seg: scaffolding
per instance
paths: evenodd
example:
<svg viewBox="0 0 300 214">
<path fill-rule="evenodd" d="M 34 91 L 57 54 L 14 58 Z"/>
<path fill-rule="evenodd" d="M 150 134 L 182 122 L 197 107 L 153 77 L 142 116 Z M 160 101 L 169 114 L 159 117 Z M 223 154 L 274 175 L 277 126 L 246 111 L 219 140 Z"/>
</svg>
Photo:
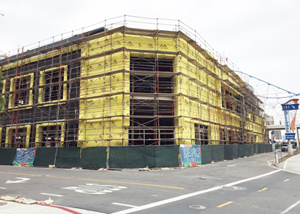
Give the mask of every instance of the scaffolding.
<svg viewBox="0 0 300 214">
<path fill-rule="evenodd" d="M 253 89 L 232 71 L 237 68 L 229 60 L 222 57 L 213 49 L 206 42 L 198 33 L 180 21 L 160 19 L 147 19 L 131 16 L 121 16 L 98 23 L 102 27 L 90 26 L 93 30 L 80 29 L 80 33 L 61 35 L 59 39 L 53 37 L 51 43 L 42 44 L 40 41 L 37 46 L 27 51 L 15 54 L 11 53 L 9 58 L 0 61 L 1 71 L 5 79 L 2 94 L 7 102 L 1 114 L 1 147 L 62 147 L 79 146 L 84 147 L 101 146 L 154 145 L 192 144 L 205 145 L 209 144 L 258 143 L 266 143 L 265 122 L 261 101 L 254 95 Z M 147 24 L 151 26 L 146 30 Z"/>
</svg>

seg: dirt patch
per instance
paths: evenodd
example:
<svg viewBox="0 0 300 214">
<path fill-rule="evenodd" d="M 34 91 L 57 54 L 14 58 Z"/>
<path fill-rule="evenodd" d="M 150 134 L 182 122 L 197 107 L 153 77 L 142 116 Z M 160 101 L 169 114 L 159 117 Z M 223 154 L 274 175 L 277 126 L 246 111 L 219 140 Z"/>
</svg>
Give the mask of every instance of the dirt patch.
<svg viewBox="0 0 300 214">
<path fill-rule="evenodd" d="M 293 155 L 287 155 L 279 159 L 279 163 L 286 161 L 287 159 L 295 155 L 296 155 L 300 154 L 300 150 L 296 151 L 295 152 L 294 150 Z"/>
</svg>

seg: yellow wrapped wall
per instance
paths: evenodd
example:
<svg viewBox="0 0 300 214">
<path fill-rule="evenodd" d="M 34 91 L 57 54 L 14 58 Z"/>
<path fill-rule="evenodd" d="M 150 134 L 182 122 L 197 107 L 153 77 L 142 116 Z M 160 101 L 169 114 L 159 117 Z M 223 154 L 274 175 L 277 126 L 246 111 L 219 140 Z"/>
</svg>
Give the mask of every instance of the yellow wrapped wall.
<svg viewBox="0 0 300 214">
<path fill-rule="evenodd" d="M 122 72 L 121 69 L 129 70 L 130 53 L 121 51 L 116 53 L 95 58 L 82 62 L 81 77 L 86 77 L 81 80 L 80 96 L 87 99 L 80 99 L 80 110 L 79 119 L 80 119 L 78 140 L 82 146 L 107 146 L 111 145 L 115 146 L 128 144 L 128 131 L 129 121 L 130 95 L 123 95 L 122 92 L 130 93 L 130 75 Z M 91 56 L 102 52 L 108 48 L 117 48 L 122 46 L 122 35 L 118 34 L 105 38 L 100 38 L 89 42 L 82 51 L 83 56 Z M 111 41 L 115 45 L 104 46 L 108 44 L 112 44 Z"/>
</svg>

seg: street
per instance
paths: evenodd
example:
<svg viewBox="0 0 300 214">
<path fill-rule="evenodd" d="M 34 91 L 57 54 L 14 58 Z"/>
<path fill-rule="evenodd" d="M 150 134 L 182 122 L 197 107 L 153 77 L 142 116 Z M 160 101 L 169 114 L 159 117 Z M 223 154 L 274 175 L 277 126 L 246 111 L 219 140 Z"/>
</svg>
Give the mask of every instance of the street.
<svg viewBox="0 0 300 214">
<path fill-rule="evenodd" d="M 101 171 L 80 169 L 59 169 L 27 167 L 0 166 L 0 196 L 6 195 L 24 197 L 39 200 L 45 200 L 51 197 L 54 201 L 54 205 L 71 207 L 105 213 L 196 213 L 286 213 L 300 213 L 300 199 L 299 174 L 288 172 L 268 165 L 267 161 L 273 160 L 274 153 L 267 153 L 250 157 L 204 165 L 195 168 L 179 169 L 169 169 L 145 171 L 139 171 L 135 169 L 129 169 L 120 171 L 114 170 Z"/>
</svg>

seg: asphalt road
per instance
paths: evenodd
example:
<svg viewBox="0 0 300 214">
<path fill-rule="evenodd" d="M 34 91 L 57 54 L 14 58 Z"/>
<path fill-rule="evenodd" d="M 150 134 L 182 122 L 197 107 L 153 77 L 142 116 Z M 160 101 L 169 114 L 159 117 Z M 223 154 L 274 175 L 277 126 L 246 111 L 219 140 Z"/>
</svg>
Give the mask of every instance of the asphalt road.
<svg viewBox="0 0 300 214">
<path fill-rule="evenodd" d="M 281 213 L 288 209 L 288 213 L 300 213 L 300 195 L 300 175 L 272 168 L 266 163 L 275 156 L 271 153 L 252 156 L 251 157 L 205 165 L 195 168 L 163 170 L 141 171 L 133 170 L 111 171 L 81 170 L 19 167 L 7 166 L 0 166 L 0 195 L 20 196 L 39 200 L 45 200 L 51 197 L 56 205 L 72 207 L 107 213 L 212 213 Z"/>
</svg>

